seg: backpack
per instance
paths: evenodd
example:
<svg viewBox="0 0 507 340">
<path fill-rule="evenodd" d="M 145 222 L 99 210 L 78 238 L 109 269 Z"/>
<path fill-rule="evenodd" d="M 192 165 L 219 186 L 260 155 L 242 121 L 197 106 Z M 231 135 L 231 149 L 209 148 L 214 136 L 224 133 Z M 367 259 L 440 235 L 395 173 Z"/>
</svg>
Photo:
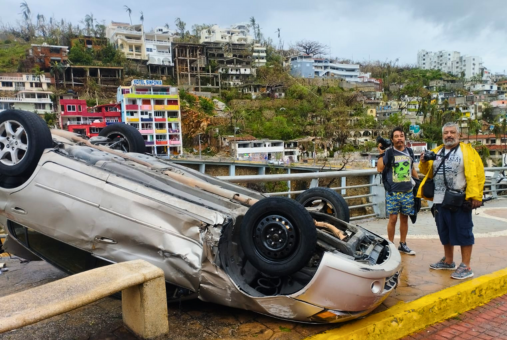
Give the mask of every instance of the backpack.
<svg viewBox="0 0 507 340">
<path fill-rule="evenodd" d="M 386 192 L 389 193 L 391 192 L 391 186 L 387 179 L 387 173 L 394 165 L 394 152 L 392 147 L 388 147 L 385 152 L 387 157 L 387 162 L 382 172 L 382 182 L 384 186 Z M 415 162 L 414 159 L 414 153 L 412 149 L 413 148 L 407 147 L 406 148 L 412 161 L 412 167 Z"/>
</svg>

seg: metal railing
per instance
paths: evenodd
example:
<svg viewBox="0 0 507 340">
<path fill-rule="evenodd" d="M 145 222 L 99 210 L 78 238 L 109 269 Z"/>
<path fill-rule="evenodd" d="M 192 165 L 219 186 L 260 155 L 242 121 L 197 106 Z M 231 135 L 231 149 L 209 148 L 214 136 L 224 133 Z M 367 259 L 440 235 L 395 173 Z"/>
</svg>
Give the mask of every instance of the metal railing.
<svg viewBox="0 0 507 340">
<path fill-rule="evenodd" d="M 381 181 L 381 175 L 374 169 L 369 170 L 358 170 L 336 171 L 289 174 L 258 175 L 236 176 L 219 176 L 218 179 L 236 183 L 247 183 L 270 182 L 287 181 L 290 189 L 290 181 L 303 180 L 311 180 L 310 188 L 319 187 L 319 179 L 332 178 L 341 178 L 341 185 L 336 187 L 329 188 L 336 191 L 340 190 L 343 197 L 346 200 L 361 198 L 367 198 L 367 203 L 349 206 L 349 209 L 355 209 L 369 207 L 373 208 L 374 213 L 351 217 L 352 220 L 374 217 L 387 218 L 385 198 L 385 191 Z M 484 194 L 494 198 L 507 197 L 507 176 L 503 175 L 507 171 L 507 167 L 489 167 L 484 170 L 493 174 L 487 177 L 484 189 Z M 368 177 L 368 184 L 352 185 L 347 185 L 347 178 L 351 177 Z M 268 196 L 286 196 L 290 197 L 304 192 L 304 190 L 288 191 L 282 192 L 272 192 L 264 193 Z M 347 189 L 356 189 L 359 188 L 369 188 L 369 193 L 357 195 L 347 196 Z M 422 209 L 430 209 L 432 202 L 428 201 L 429 207 Z"/>
</svg>

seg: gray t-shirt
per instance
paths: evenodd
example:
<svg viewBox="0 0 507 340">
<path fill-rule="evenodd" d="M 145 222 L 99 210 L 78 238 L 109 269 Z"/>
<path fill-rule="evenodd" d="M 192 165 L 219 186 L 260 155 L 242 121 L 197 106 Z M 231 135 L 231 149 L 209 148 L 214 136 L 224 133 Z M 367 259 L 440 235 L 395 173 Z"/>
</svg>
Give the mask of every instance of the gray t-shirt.
<svg viewBox="0 0 507 340">
<path fill-rule="evenodd" d="M 387 180 L 391 187 L 391 192 L 410 192 L 413 188 L 412 177 L 411 179 L 412 173 L 413 162 L 406 147 L 402 152 L 392 147 L 394 158 L 394 164 L 387 172 Z M 385 166 L 388 166 L 387 153 L 387 149 L 384 154 L 383 161 Z"/>
<path fill-rule="evenodd" d="M 460 147 L 459 147 L 451 153 L 445 161 L 445 165 L 441 166 L 437 173 L 435 174 L 434 179 L 435 188 L 433 202 L 435 204 L 442 204 L 446 188 L 444 181 L 444 166 L 445 168 L 445 174 L 447 186 L 451 189 L 462 191 L 465 190 L 466 184 L 466 180 L 464 172 L 464 165 L 463 154 Z M 441 151 L 437 154 L 437 158 L 433 163 L 433 173 L 437 169 L 442 161 Z M 451 151 L 444 148 L 446 156 Z"/>
</svg>

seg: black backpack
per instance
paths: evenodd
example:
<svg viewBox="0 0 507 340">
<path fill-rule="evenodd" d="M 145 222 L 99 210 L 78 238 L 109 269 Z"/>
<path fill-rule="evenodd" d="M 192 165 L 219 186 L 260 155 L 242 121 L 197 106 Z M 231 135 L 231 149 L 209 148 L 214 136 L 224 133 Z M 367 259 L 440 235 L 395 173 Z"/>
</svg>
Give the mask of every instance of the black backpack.
<svg viewBox="0 0 507 340">
<path fill-rule="evenodd" d="M 392 147 L 388 147 L 385 152 L 387 157 L 387 162 L 384 164 L 385 166 L 382 172 L 382 182 L 384 186 L 386 192 L 389 193 L 391 192 L 391 186 L 387 179 L 387 173 L 394 165 L 394 152 Z M 412 167 L 415 162 L 414 159 L 414 154 L 412 148 L 408 147 L 406 147 L 411 158 L 412 162 Z"/>
</svg>

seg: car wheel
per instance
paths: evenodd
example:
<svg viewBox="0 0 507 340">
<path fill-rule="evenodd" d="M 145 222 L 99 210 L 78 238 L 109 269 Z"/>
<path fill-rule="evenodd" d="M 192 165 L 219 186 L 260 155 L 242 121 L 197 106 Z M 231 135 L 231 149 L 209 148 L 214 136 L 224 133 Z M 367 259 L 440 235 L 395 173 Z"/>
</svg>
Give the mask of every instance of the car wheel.
<svg viewBox="0 0 507 340">
<path fill-rule="evenodd" d="M 23 177 L 28 178 L 33 172 L 37 165 L 44 150 L 53 146 L 52 136 L 48 127 L 44 120 L 34 113 L 20 110 L 6 110 L 0 113 L 0 175 L 4 176 Z M 17 182 L 15 179 L 10 182 Z"/>
<path fill-rule="evenodd" d="M 350 212 L 347 204 L 341 195 L 339 195 L 336 191 L 326 188 L 317 187 L 315 188 L 310 188 L 299 195 L 296 199 L 301 204 L 310 211 L 313 211 L 331 215 L 346 222 L 350 222 Z"/>
<path fill-rule="evenodd" d="M 287 198 L 265 198 L 250 207 L 243 219 L 240 240 L 241 245 L 246 257 L 255 268 L 266 274 L 278 277 L 294 274 L 307 264 L 314 252 L 317 240 L 317 232 L 313 220 L 308 211 L 297 202 Z"/>
<path fill-rule="evenodd" d="M 125 124 L 118 123 L 107 126 L 100 131 L 99 136 L 107 137 L 111 142 L 111 148 L 127 152 L 142 153 L 146 153 L 145 142 L 142 136 L 138 130 L 132 126 Z"/>
</svg>

